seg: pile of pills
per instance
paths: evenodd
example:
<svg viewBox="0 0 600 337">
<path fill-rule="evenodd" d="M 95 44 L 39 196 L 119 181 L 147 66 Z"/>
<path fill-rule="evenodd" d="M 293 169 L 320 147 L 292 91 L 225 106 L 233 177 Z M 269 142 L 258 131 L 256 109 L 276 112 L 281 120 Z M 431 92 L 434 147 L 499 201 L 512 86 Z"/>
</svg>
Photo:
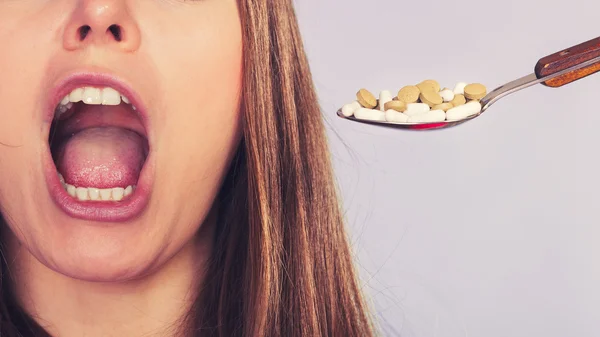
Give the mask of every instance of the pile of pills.
<svg viewBox="0 0 600 337">
<path fill-rule="evenodd" d="M 412 85 L 401 88 L 395 98 L 388 89 L 381 92 L 378 99 L 366 89 L 359 90 L 356 96 L 356 101 L 343 106 L 342 111 L 343 115 L 347 117 L 353 116 L 358 119 L 404 124 L 427 123 L 461 120 L 482 112 L 482 104 L 478 101 L 487 95 L 487 90 L 484 85 L 477 83 L 470 84 L 463 82 L 457 83 L 453 90 L 447 88 L 441 89 L 439 83 L 434 80 L 426 80 L 416 85 Z"/>
</svg>

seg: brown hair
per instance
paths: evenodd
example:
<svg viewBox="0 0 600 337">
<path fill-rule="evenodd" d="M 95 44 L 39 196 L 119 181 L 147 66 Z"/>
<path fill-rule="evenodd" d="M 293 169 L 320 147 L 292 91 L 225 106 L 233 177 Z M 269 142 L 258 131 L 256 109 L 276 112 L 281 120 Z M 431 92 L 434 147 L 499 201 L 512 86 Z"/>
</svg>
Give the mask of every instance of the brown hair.
<svg viewBox="0 0 600 337">
<path fill-rule="evenodd" d="M 374 331 L 357 282 L 334 182 L 323 121 L 291 0 L 239 0 L 244 39 L 244 73 L 242 103 L 243 121 L 243 139 L 218 197 L 219 213 L 214 249 L 199 297 L 184 325 L 194 330 L 189 335 L 228 337 L 233 336 L 288 336 L 293 337 L 318 336 L 371 337 Z M 47 336 L 33 321 L 21 312 L 11 299 L 4 281 L 0 312 L 0 335 L 10 337 L 25 335 Z M 1 280 L 8 281 L 4 272 Z"/>
</svg>

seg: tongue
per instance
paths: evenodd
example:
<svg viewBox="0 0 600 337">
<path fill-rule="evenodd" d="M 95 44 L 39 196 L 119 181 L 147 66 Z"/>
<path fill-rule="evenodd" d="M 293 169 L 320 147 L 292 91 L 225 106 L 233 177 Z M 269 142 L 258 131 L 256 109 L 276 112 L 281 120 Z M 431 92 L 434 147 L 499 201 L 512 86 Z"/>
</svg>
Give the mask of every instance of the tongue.
<svg viewBox="0 0 600 337">
<path fill-rule="evenodd" d="M 57 168 L 65 179 L 66 183 L 79 187 L 107 188 L 120 187 L 125 187 L 136 184 L 147 153 L 145 139 L 136 133 L 123 128 L 115 127 L 95 127 L 80 131 L 61 144 L 55 153 Z"/>
</svg>

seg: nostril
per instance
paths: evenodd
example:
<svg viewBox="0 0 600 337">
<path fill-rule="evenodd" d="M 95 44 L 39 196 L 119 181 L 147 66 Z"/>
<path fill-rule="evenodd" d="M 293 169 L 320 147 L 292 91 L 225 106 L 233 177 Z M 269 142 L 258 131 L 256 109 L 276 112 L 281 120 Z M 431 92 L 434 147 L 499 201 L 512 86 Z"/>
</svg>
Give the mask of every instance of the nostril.
<svg viewBox="0 0 600 337">
<path fill-rule="evenodd" d="M 86 38 L 88 34 L 91 30 L 91 28 L 89 25 L 85 25 L 81 27 L 80 27 L 78 31 L 79 33 L 79 37 L 82 42 L 85 38 Z"/>
<path fill-rule="evenodd" d="M 108 29 L 112 34 L 114 36 L 115 40 L 120 42 L 122 39 L 122 33 L 121 28 L 119 25 L 113 24 Z"/>
</svg>

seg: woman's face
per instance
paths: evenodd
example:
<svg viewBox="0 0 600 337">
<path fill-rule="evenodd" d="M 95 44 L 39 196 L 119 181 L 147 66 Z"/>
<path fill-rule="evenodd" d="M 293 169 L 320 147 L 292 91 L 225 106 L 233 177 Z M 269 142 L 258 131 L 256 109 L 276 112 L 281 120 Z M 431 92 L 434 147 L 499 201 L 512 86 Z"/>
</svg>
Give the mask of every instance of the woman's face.
<svg viewBox="0 0 600 337">
<path fill-rule="evenodd" d="M 141 276 L 157 268 L 189 243 L 211 209 L 240 137 L 239 108 L 242 72 L 242 39 L 236 0 L 0 0 L 0 144 L 0 209 L 11 230 L 23 247 L 49 268 L 68 276 L 90 280 L 124 280 Z M 52 126 L 60 114 L 60 122 Z"/>
</svg>

